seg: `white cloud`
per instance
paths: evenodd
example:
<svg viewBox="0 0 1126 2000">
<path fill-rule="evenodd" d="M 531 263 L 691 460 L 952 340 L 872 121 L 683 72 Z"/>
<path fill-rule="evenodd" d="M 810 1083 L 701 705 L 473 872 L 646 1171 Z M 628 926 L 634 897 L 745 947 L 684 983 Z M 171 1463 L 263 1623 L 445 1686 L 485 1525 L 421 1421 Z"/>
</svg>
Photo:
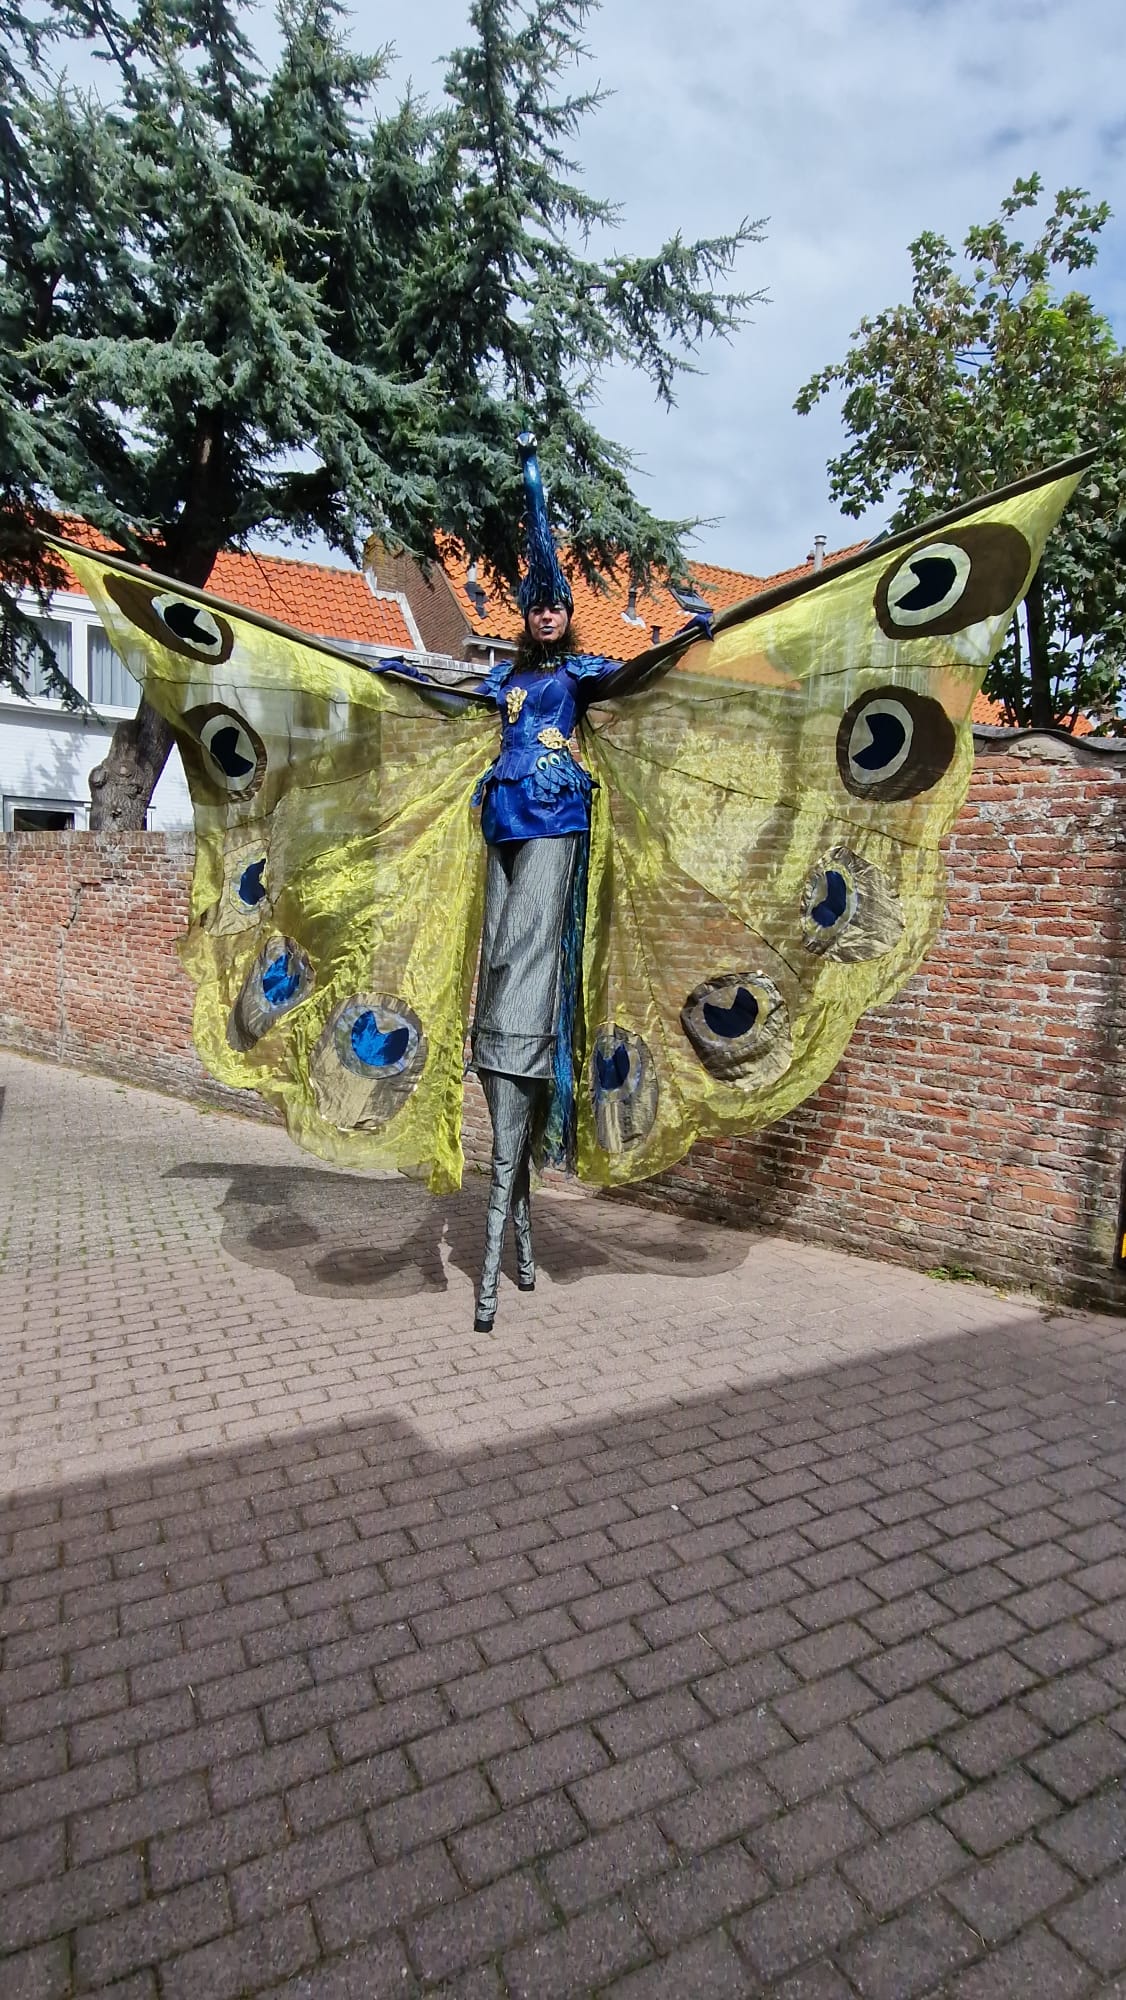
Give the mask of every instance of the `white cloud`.
<svg viewBox="0 0 1126 2000">
<path fill-rule="evenodd" d="M 1121 87 L 1126 68 L 1126 11 L 1117 0 L 827 0 L 748 6 L 741 0 L 608 0 L 587 24 L 592 72 L 615 94 L 583 131 L 580 156 L 588 186 L 624 204 L 623 247 L 649 249 L 677 227 L 692 235 L 720 233 L 745 215 L 769 217 L 766 241 L 746 254 L 741 275 L 747 289 L 767 288 L 771 300 L 730 346 L 711 346 L 702 357 L 705 375 L 686 381 L 672 415 L 655 410 L 645 385 L 618 376 L 606 386 L 603 424 L 639 456 L 645 500 L 665 513 L 719 516 L 696 544 L 699 554 L 740 567 L 768 571 L 803 559 L 818 530 L 838 544 L 862 532 L 829 506 L 825 465 L 842 437 L 835 410 L 799 418 L 791 408 L 797 389 L 815 369 L 841 357 L 861 316 L 900 301 L 908 287 L 907 242 L 927 227 L 958 243 L 969 225 L 990 218 L 1015 177 L 1039 169 L 1049 190 L 1079 184 L 1123 211 L 1105 231 L 1099 265 L 1080 278 L 1126 338 L 1126 132 Z M 432 0 L 395 24 L 399 76 L 409 71 L 424 90 L 441 82 L 433 57 L 463 37 L 464 8 L 450 0 Z"/>
</svg>

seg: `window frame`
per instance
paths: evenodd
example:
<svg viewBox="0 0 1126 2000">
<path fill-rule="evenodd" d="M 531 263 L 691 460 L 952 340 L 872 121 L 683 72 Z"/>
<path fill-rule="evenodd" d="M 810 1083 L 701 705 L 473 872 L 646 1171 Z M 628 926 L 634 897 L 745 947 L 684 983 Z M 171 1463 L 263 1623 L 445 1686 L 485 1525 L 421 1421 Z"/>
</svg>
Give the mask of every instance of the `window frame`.
<svg viewBox="0 0 1126 2000">
<path fill-rule="evenodd" d="M 0 798 L 0 813 L 4 833 L 43 831 L 86 831 L 88 827 L 89 801 L 8 793 L 4 793 Z M 15 829 L 13 822 L 15 813 L 20 810 L 69 813 L 74 814 L 74 826 L 70 829 Z"/>
</svg>

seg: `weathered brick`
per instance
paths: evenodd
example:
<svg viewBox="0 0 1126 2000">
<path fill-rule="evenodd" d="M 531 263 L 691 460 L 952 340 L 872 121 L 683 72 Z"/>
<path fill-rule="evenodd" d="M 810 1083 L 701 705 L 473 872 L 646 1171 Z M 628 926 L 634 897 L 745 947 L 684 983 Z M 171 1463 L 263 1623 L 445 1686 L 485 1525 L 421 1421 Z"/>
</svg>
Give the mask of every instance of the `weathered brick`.
<svg viewBox="0 0 1126 2000">
<path fill-rule="evenodd" d="M 241 2000 L 247 1995 L 314 1964 L 319 1956 L 319 1942 L 308 1911 L 301 1909 L 273 1915 L 269 1920 L 241 1927 L 228 1935 L 164 1962 L 161 1967 L 161 1991 L 166 2000 L 226 2000 Z"/>
<path fill-rule="evenodd" d="M 831 1871 L 810 1878 L 797 1887 L 777 1894 L 728 1926 L 761 1979 L 772 1980 L 838 1946 L 866 1921 L 863 1909 L 838 1876 Z"/>
<path fill-rule="evenodd" d="M 673 1862 L 675 1854 L 654 1820 L 645 1815 L 631 1818 L 566 1850 L 544 1865 L 543 1874 L 555 1902 L 570 1916 L 637 1880 L 658 1874 Z"/>
<path fill-rule="evenodd" d="M 890 2000 L 891 1994 L 909 2000 L 937 1989 L 980 1951 L 979 1941 L 968 1927 L 937 1898 L 928 1898 L 840 1951 L 840 1963 L 864 2000 Z"/>
<path fill-rule="evenodd" d="M 285 1847 L 233 1868 L 230 1879 L 232 1902 L 240 1924 L 267 1916 L 272 1912 L 308 1899 L 317 1891 L 371 1868 L 371 1852 L 360 1824 L 345 1822 L 297 1839 Z"/>
<path fill-rule="evenodd" d="M 467 1771 L 401 1798 L 369 1814 L 366 1823 L 376 1858 L 387 1861 L 490 1817 L 496 1810 L 495 1797 L 478 1771 Z"/>
<path fill-rule="evenodd" d="M 470 1886 L 477 1886 L 583 1839 L 586 1828 L 564 1794 L 542 1795 L 449 1837 L 447 1844 L 463 1877 Z"/>
<path fill-rule="evenodd" d="M 382 1867 L 372 1867 L 314 1895 L 313 1906 L 317 1927 L 326 1949 L 331 1952 L 346 1949 L 402 1924 L 419 1913 L 439 1904 L 454 1904 L 464 1889 L 443 1847 L 437 1844 Z"/>
<path fill-rule="evenodd" d="M 616 1976 L 651 1957 L 651 1946 L 633 1914 L 616 1898 L 596 1910 L 574 1918 L 550 1936 L 525 1945 L 508 1954 L 502 1963 L 511 2000 L 572 2000 L 576 1994 L 603 1987 Z"/>
<path fill-rule="evenodd" d="M 846 1856 L 840 1863 L 840 1871 L 877 1917 L 885 1918 L 965 1868 L 965 1854 L 955 1837 L 933 1819 L 925 1818 L 903 1827 L 861 1852 Z"/>
<path fill-rule="evenodd" d="M 652 1806 L 689 1790 L 691 1783 L 687 1770 L 670 1748 L 660 1747 L 581 1779 L 570 1786 L 571 1795 L 588 1824 L 596 1828 L 607 1826 L 633 1813 L 643 1812 Z"/>
<path fill-rule="evenodd" d="M 841 1854 L 871 1839 L 870 1827 L 842 1794 L 829 1792 L 750 1830 L 746 1835 L 747 1844 L 777 1882 L 787 1888 L 811 1875 Z"/>
<path fill-rule="evenodd" d="M 116 1976 L 170 1958 L 223 1933 L 231 1928 L 230 1906 L 225 1885 L 214 1881 L 198 1883 L 151 1899 L 133 1909 L 79 1929 L 74 1944 L 75 1979 L 79 1988 L 104 1986 Z"/>
</svg>

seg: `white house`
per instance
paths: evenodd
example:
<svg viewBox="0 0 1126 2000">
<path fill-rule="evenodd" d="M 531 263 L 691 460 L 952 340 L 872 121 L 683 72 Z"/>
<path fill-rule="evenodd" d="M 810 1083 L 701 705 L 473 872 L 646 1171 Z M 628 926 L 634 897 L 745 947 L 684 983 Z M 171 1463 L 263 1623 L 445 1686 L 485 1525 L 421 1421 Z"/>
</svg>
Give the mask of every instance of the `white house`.
<svg viewBox="0 0 1126 2000">
<path fill-rule="evenodd" d="M 54 594 L 45 617 L 31 592 L 19 600 L 47 636 L 61 670 L 96 712 L 70 711 L 45 691 L 46 676 L 38 662 L 30 666 L 27 700 L 0 685 L 0 826 L 7 831 L 83 828 L 89 823 L 89 774 L 105 756 L 115 724 L 136 712 L 140 689 L 114 651 L 90 600 L 75 586 Z M 419 665 L 431 661 L 404 595 L 378 590 L 368 574 L 272 556 L 223 552 L 208 586 L 218 595 L 369 658 L 402 654 Z M 154 793 L 147 821 L 153 829 L 174 830 L 191 826 L 190 800 L 179 756 L 174 748 Z"/>
</svg>

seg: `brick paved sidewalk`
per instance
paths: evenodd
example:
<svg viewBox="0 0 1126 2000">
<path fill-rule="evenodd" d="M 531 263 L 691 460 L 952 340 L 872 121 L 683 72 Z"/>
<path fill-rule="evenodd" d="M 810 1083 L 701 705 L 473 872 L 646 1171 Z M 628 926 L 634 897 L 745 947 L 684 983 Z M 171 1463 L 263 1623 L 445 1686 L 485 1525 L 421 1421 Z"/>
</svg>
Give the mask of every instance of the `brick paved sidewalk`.
<svg viewBox="0 0 1126 2000">
<path fill-rule="evenodd" d="M 539 1201 L 542 1281 L 531 1299 L 505 1284 L 494 1338 L 470 1330 L 481 1189 L 440 1202 L 401 1182 L 336 1174 L 300 1157 L 278 1132 L 0 1053 L 0 1533 L 0 1940 L 2 2000 L 102 1994 L 118 2000 L 368 2000 L 404 1996 L 714 2000 L 766 1992 L 781 2000 L 1124 1996 L 1126 1988 L 1126 1617 L 1126 1322 L 1069 1314 L 864 1262 L 553 1192 Z"/>
</svg>

